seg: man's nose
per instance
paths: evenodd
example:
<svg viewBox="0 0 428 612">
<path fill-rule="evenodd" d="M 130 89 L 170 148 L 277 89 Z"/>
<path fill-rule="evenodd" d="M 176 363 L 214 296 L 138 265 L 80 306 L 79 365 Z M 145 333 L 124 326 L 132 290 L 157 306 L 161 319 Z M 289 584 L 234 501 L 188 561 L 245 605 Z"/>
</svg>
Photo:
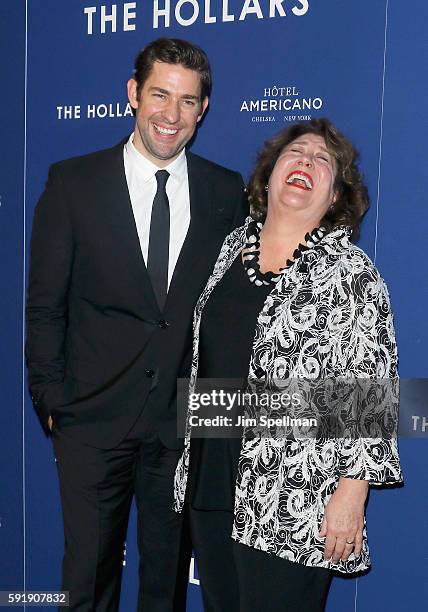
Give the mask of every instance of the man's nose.
<svg viewBox="0 0 428 612">
<path fill-rule="evenodd" d="M 167 104 L 163 110 L 163 114 L 168 123 L 174 124 L 179 121 L 180 115 L 180 108 L 179 101 L 177 100 L 170 99 Z"/>
</svg>

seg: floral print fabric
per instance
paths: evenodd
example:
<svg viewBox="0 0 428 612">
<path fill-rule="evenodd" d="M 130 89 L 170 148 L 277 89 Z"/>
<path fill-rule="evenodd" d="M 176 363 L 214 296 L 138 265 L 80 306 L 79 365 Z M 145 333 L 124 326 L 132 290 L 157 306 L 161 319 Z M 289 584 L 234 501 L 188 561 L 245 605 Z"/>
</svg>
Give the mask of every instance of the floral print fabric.
<svg viewBox="0 0 428 612">
<path fill-rule="evenodd" d="M 262 377 L 264 386 L 276 388 L 278 380 L 324 378 L 397 379 L 397 355 L 392 317 L 387 289 L 377 270 L 364 252 L 350 242 L 348 228 L 336 228 L 312 248 L 305 251 L 295 264 L 285 270 L 267 298 L 258 318 L 249 370 L 249 385 L 258 384 Z M 323 558 L 324 540 L 318 536 L 325 508 L 341 477 L 364 479 L 374 484 L 398 482 L 402 479 L 395 437 L 372 437 L 313 439 L 249 436 L 244 433 L 236 486 L 233 538 L 239 542 L 298 563 L 333 569 L 346 573 L 364 570 L 370 566 L 370 559 L 365 528 L 362 554 L 357 558 L 352 554 L 346 562 L 334 563 Z M 212 291 L 244 247 L 246 226 L 252 219 L 248 218 L 245 226 L 237 229 L 226 238 L 211 276 L 195 308 L 194 323 L 193 356 L 189 393 L 194 393 L 197 378 L 199 331 L 202 310 Z M 183 506 L 188 472 L 191 429 L 189 423 L 186 429 L 185 448 L 177 468 L 175 480 L 175 510 L 180 511 Z"/>
</svg>

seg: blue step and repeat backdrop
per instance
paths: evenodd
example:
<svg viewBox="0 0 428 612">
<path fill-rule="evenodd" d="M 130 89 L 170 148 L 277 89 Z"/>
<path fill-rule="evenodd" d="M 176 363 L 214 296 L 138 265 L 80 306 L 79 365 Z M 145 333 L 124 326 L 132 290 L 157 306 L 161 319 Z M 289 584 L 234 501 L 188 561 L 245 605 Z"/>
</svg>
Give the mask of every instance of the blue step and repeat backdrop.
<svg viewBox="0 0 428 612">
<path fill-rule="evenodd" d="M 262 142 L 290 122 L 328 115 L 358 146 L 373 205 L 363 225 L 361 245 L 375 261 L 388 284 L 394 309 L 400 355 L 400 373 L 403 378 L 428 378 L 428 263 L 428 194 L 426 101 L 428 92 L 428 3 L 424 0 L 173 0 L 137 0 L 133 2 L 88 0 L 2 0 L 0 8 L 1 84 L 0 245 L 1 299 L 0 524 L 0 590 L 58 590 L 62 549 L 62 529 L 55 467 L 51 447 L 39 428 L 27 394 L 23 361 L 23 308 L 29 239 L 34 207 L 53 161 L 111 146 L 132 130 L 133 120 L 124 91 L 137 51 L 154 37 L 171 36 L 189 39 L 206 49 L 212 63 L 214 86 L 209 112 L 192 147 L 195 152 L 248 175 Z M 427 473 L 428 423 L 425 401 L 405 406 L 402 418 L 406 433 L 400 440 L 405 486 L 371 492 L 367 518 L 374 567 L 366 577 L 333 580 L 327 612 L 427 610 L 428 594 L 428 551 Z M 137 586 L 137 561 L 134 513 L 131 518 L 126 551 L 121 606 L 121 612 L 135 609 Z M 196 568 L 191 566 L 188 610 L 202 611 Z"/>
</svg>

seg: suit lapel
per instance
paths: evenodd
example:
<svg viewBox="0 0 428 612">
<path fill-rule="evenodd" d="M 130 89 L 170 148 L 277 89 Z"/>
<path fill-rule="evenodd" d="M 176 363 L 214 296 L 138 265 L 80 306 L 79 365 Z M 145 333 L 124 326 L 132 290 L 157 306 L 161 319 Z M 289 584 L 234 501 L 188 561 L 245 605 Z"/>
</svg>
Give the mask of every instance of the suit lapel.
<svg viewBox="0 0 428 612">
<path fill-rule="evenodd" d="M 210 181 L 205 169 L 191 153 L 186 153 L 187 159 L 190 206 L 191 218 L 189 228 L 178 259 L 169 288 L 166 305 L 175 304 L 177 291 L 183 290 L 190 278 L 198 256 L 203 257 L 203 249 L 212 216 L 212 191 L 210 187 Z"/>
<path fill-rule="evenodd" d="M 106 153 L 107 159 L 103 161 L 103 167 L 101 190 L 104 213 L 109 225 L 115 233 L 121 247 L 120 252 L 124 260 L 124 264 L 133 275 L 137 283 L 141 288 L 141 293 L 145 306 L 150 309 L 153 317 L 157 319 L 160 313 L 141 250 L 126 178 L 123 156 L 123 148 L 127 138 Z"/>
<path fill-rule="evenodd" d="M 123 259 L 124 265 L 133 276 L 137 287 L 141 286 L 141 292 L 138 292 L 146 311 L 150 312 L 149 316 L 156 321 L 161 315 L 142 254 L 127 184 L 123 158 L 123 147 L 127 138 L 115 147 L 105 152 L 106 156 L 102 163 L 97 193 L 101 193 L 103 212 L 110 230 L 114 233 L 120 247 L 120 255 Z M 213 227 L 213 199 L 212 178 L 203 161 L 190 153 L 186 153 L 187 158 L 189 193 L 191 218 L 188 231 L 175 268 L 168 292 L 165 308 L 176 306 L 179 301 L 179 295 L 192 285 L 193 276 L 209 275 L 211 269 L 204 270 L 204 254 L 213 236 L 224 236 L 224 227 Z M 199 277 L 194 282 L 199 282 Z"/>
</svg>

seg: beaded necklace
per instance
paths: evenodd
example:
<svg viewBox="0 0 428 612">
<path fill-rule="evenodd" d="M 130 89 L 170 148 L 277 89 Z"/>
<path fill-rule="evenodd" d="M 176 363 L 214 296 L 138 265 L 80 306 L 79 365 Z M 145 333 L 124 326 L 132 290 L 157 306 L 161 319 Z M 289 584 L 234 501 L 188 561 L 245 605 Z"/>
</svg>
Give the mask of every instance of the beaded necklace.
<svg viewBox="0 0 428 612">
<path fill-rule="evenodd" d="M 242 256 L 243 264 L 250 281 L 258 286 L 275 284 L 280 278 L 283 271 L 293 265 L 296 260 L 301 256 L 303 252 L 314 246 L 324 237 L 327 232 L 326 228 L 322 227 L 316 228 L 306 234 L 304 238 L 305 244 L 300 243 L 293 253 L 293 260 L 287 259 L 285 267 L 281 268 L 279 273 L 274 273 L 269 271 L 264 273 L 260 272 L 260 265 L 259 261 L 260 251 L 260 232 L 263 226 L 261 222 L 253 220 L 249 224 L 246 231 L 246 240 L 245 251 Z"/>
</svg>

